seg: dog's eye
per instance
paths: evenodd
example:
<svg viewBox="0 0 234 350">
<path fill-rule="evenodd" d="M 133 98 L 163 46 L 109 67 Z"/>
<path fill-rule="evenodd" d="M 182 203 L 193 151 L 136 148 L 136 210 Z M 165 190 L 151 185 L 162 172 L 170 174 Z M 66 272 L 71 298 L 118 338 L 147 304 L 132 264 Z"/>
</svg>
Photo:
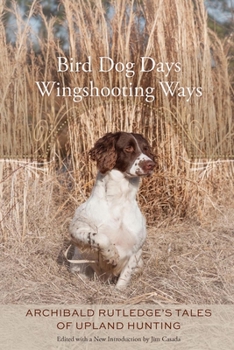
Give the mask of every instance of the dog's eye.
<svg viewBox="0 0 234 350">
<path fill-rule="evenodd" d="M 132 153 L 134 150 L 133 146 L 129 146 L 125 147 L 124 151 L 125 149 L 125 152 L 130 153 Z"/>
<path fill-rule="evenodd" d="M 149 149 L 149 147 L 148 146 L 144 146 L 143 149 L 143 151 L 148 151 Z"/>
</svg>

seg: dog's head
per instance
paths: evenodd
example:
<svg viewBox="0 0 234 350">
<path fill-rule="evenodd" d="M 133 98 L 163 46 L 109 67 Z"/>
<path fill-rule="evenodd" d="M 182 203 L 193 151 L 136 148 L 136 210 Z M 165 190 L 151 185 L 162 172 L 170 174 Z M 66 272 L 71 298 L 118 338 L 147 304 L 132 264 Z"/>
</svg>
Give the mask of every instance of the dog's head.
<svg viewBox="0 0 234 350">
<path fill-rule="evenodd" d="M 117 169 L 129 177 L 144 176 L 148 176 L 152 174 L 155 165 L 154 158 L 151 148 L 147 140 L 140 134 L 134 133 L 118 132 L 116 133 L 108 133 L 97 141 L 94 146 L 89 152 L 91 159 L 96 161 L 99 171 L 104 174 L 113 169 Z"/>
</svg>

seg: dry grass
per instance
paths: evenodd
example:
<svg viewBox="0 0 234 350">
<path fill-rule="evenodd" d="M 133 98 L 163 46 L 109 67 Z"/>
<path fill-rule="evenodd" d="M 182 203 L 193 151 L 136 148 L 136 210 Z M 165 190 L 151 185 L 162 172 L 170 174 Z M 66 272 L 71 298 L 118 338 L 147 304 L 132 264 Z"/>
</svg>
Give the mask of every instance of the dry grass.
<svg viewBox="0 0 234 350">
<path fill-rule="evenodd" d="M 1 278 L 0 297 L 1 303 L 19 304 L 24 303 L 58 303 L 63 304 L 82 303 L 98 303 L 102 304 L 113 303 L 183 303 L 192 304 L 233 303 L 234 288 L 233 271 L 233 246 L 234 234 L 233 227 L 234 211 L 231 191 L 221 192 L 222 187 L 216 189 L 216 197 L 203 196 L 201 200 L 207 203 L 206 217 L 204 213 L 189 219 L 179 221 L 177 216 L 168 214 L 163 220 L 157 220 L 157 206 L 164 206 L 163 197 L 158 194 L 153 208 L 148 205 L 143 206 L 142 210 L 148 216 L 148 237 L 143 249 L 144 267 L 143 273 L 132 280 L 130 285 L 124 293 L 116 291 L 112 285 L 106 285 L 98 281 L 84 281 L 78 276 L 70 273 L 68 264 L 63 255 L 69 244 L 68 226 L 76 205 L 77 200 L 73 196 L 73 192 L 68 189 L 67 177 L 62 172 L 56 179 L 43 168 L 34 170 L 31 164 L 13 161 L 4 164 L 3 191 L 5 202 L 1 223 L 0 260 L 0 274 Z M 211 169 L 206 168 L 200 171 L 199 178 L 206 177 L 211 181 L 220 173 L 228 173 L 223 168 L 227 163 L 221 164 Z M 6 198 L 11 198 L 10 204 Z"/>
<path fill-rule="evenodd" d="M 171 0 L 134 2 L 129 0 L 113 1 L 113 15 L 108 20 L 101 0 L 95 2 L 63 0 L 67 28 L 69 33 L 69 53 L 65 53 L 53 34 L 54 18 L 49 21 L 43 16 L 37 1 L 33 1 L 28 17 L 41 16 L 45 24 L 47 37 L 39 38 L 40 54 L 36 55 L 31 48 L 29 21 L 25 24 L 15 4 L 13 8 L 18 26 L 16 45 L 7 44 L 2 16 L 0 18 L 0 93 L 2 97 L 0 103 L 0 156 L 6 160 L 0 160 L 0 272 L 1 278 L 0 297 L 1 303 L 126 303 L 152 302 L 157 303 L 233 303 L 233 230 L 234 209 L 232 204 L 233 180 L 234 170 L 232 161 L 222 161 L 222 157 L 233 156 L 233 124 L 227 62 L 222 45 L 215 35 L 207 30 L 203 0 L 184 0 L 177 2 Z M 69 244 L 68 225 L 76 206 L 86 199 L 90 192 L 96 172 L 95 165 L 88 161 L 87 153 L 97 138 L 106 132 L 118 130 L 133 131 L 143 133 L 153 145 L 157 160 L 157 169 L 152 177 L 145 180 L 138 197 L 141 207 L 147 218 L 149 233 L 144 249 L 145 271 L 141 276 L 133 280 L 127 292 L 119 293 L 109 286 L 93 281 L 86 283 L 70 273 L 62 254 Z M 181 62 L 182 70 L 179 74 L 171 71 L 168 81 L 180 81 L 182 86 L 203 86 L 203 96 L 186 102 L 186 98 L 166 97 L 159 88 L 155 88 L 155 101 L 150 104 L 139 98 L 87 98 L 81 103 L 74 102 L 71 97 L 59 98 L 54 95 L 42 98 L 35 84 L 39 80 L 55 80 L 70 86 L 85 86 L 91 79 L 97 87 L 127 86 L 130 80 L 123 74 L 112 73 L 98 74 L 98 60 L 99 56 L 110 56 L 117 62 L 135 61 L 135 74 L 131 81 L 135 87 L 158 86 L 158 82 L 165 79 L 165 73 L 140 73 L 140 56 L 151 56 L 158 62 Z M 93 59 L 93 72 L 89 74 L 57 74 L 57 55 L 75 57 L 84 62 L 90 55 Z M 0 6 L 0 15 L 5 12 L 4 1 Z M 212 58 L 216 64 L 212 68 Z"/>
<path fill-rule="evenodd" d="M 234 302 L 233 246 L 234 236 L 232 224 L 234 216 L 233 210 L 225 217 L 220 217 L 220 222 L 213 223 L 206 227 L 199 226 L 191 222 L 176 224 L 166 228 L 150 227 L 147 240 L 143 250 L 144 266 L 143 274 L 133 279 L 129 287 L 123 292 L 118 292 L 111 286 L 98 281 L 83 281 L 79 276 L 70 273 L 63 254 L 69 243 L 67 232 L 68 222 L 54 223 L 55 232 L 48 228 L 40 235 L 26 235 L 24 242 L 17 242 L 11 238 L 5 245 L 1 244 L 0 272 L 1 280 L 0 295 L 1 303 L 7 303 L 20 304 L 25 303 L 42 304 L 85 304 L 150 303 L 161 304 L 168 303 L 201 304 L 225 304 Z"/>
</svg>

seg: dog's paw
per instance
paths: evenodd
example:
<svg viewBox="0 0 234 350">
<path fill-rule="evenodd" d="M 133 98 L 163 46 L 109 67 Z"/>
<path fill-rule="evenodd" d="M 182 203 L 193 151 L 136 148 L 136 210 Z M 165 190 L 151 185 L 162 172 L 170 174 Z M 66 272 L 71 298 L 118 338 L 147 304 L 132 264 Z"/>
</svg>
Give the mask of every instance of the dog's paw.
<svg viewBox="0 0 234 350">
<path fill-rule="evenodd" d="M 113 267 L 117 266 L 120 257 L 115 245 L 114 244 L 110 244 L 108 248 L 105 249 L 100 251 L 103 259 L 105 262 Z"/>
</svg>

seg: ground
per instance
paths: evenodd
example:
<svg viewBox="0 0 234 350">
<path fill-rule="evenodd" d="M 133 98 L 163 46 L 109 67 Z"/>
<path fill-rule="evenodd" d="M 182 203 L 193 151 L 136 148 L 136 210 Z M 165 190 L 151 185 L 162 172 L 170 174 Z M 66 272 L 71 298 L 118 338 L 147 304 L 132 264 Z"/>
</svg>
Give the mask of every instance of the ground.
<svg viewBox="0 0 234 350">
<path fill-rule="evenodd" d="M 233 226 L 234 210 L 230 209 L 217 214 L 215 219 L 203 224 L 191 221 L 177 221 L 167 226 L 163 223 L 158 223 L 148 228 L 148 236 L 143 248 L 144 267 L 140 275 L 134 276 L 128 288 L 123 292 L 117 291 L 113 285 L 105 284 L 99 281 L 84 281 L 79 275 L 73 274 L 69 271 L 69 265 L 64 257 L 64 253 L 70 242 L 68 232 L 69 219 L 62 224 L 57 222 L 58 228 L 49 229 L 42 234 L 26 234 L 23 240 L 17 241 L 17 238 L 10 238 L 0 245 L 0 296 L 1 304 L 128 304 L 149 303 L 160 304 L 164 303 L 181 304 L 226 304 L 234 302 L 234 267 L 233 263 L 234 253 L 234 230 Z"/>
</svg>

